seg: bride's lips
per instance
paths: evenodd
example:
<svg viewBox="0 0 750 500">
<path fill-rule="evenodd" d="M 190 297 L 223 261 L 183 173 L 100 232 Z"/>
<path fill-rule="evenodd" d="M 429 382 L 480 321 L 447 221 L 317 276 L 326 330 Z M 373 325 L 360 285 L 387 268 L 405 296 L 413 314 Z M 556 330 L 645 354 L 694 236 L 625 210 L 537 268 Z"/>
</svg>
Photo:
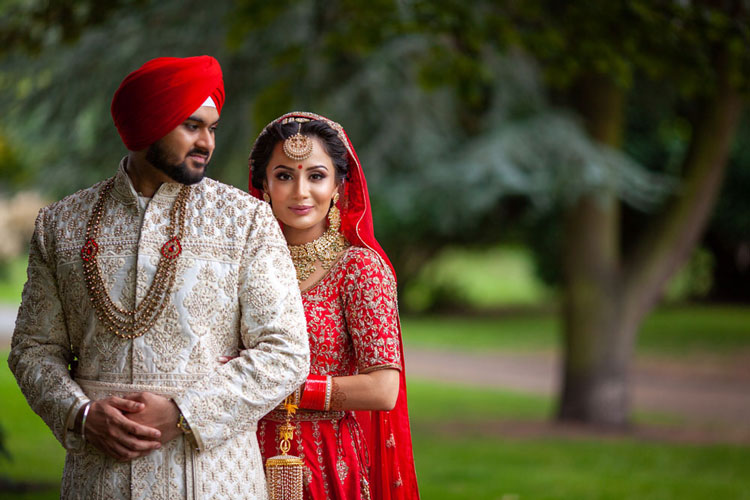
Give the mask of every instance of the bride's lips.
<svg viewBox="0 0 750 500">
<path fill-rule="evenodd" d="M 293 212 L 298 215 L 305 215 L 311 211 L 313 207 L 311 206 L 290 206 L 289 209 Z"/>
</svg>

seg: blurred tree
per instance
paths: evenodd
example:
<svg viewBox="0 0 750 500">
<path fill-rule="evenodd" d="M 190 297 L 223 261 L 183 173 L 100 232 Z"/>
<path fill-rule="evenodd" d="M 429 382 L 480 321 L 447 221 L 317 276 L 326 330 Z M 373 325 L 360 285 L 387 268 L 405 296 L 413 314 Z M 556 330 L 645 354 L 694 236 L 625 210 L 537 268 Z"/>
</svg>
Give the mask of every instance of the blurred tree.
<svg viewBox="0 0 750 500">
<path fill-rule="evenodd" d="M 691 99 L 684 119 L 690 130 L 688 148 L 676 173 L 680 178 L 679 188 L 629 243 L 621 241 L 621 209 L 614 192 L 603 190 L 578 197 L 563 213 L 563 303 L 565 351 L 563 386 L 559 409 L 559 418 L 613 425 L 626 425 L 629 414 L 628 377 L 630 361 L 639 325 L 659 297 L 666 282 L 690 254 L 706 224 L 719 190 L 742 107 L 740 88 L 745 85 L 741 70 L 747 66 L 747 9 L 743 2 L 616 2 L 597 5 L 594 11 L 579 3 L 540 2 L 546 6 L 539 17 L 531 17 L 525 46 L 537 55 L 566 100 L 583 119 L 589 134 L 596 140 L 614 147 L 620 146 L 626 121 L 625 102 L 632 80 L 640 73 L 651 79 L 668 81 Z M 556 34 L 566 48 L 562 51 L 550 50 L 545 38 Z M 530 30 L 538 22 L 542 30 Z"/>
<path fill-rule="evenodd" d="M 231 7 L 231 1 L 208 3 L 195 1 L 180 2 L 174 0 L 165 2 L 131 1 L 113 2 L 102 8 L 109 14 L 104 18 L 82 17 L 75 38 L 66 43 L 64 37 L 43 45 L 38 52 L 29 52 L 25 44 L 5 55 L 0 62 L 0 107 L 4 119 L 4 136 L 24 168 L 32 174 L 24 179 L 52 196 L 59 197 L 91 184 L 114 171 L 118 161 L 126 152 L 113 125 L 109 110 L 112 95 L 124 76 L 151 58 L 164 55 L 184 56 L 208 53 L 217 57 L 224 68 L 228 99 L 211 169 L 213 176 L 222 177 L 222 168 L 244 178 L 249 135 L 253 128 L 245 111 L 247 106 L 243 96 L 251 96 L 262 87 L 254 86 L 255 70 L 244 54 L 231 55 L 226 43 L 227 31 L 223 22 Z M 49 32 L 59 31 L 63 18 L 39 14 Z M 60 2 L 77 11 L 87 2 Z M 190 23 L 186 22 L 183 15 L 187 8 L 191 13 Z M 233 156 L 241 161 L 231 166 L 228 158 Z M 88 2 L 98 10 L 101 3 Z M 41 5 L 48 2 L 30 2 Z"/>
<path fill-rule="evenodd" d="M 64 42 L 71 42 L 77 40 L 84 30 L 102 23 L 117 10 L 123 7 L 133 8 L 145 4 L 144 0 L 111 0 L 105 3 L 88 0 L 5 0 L 0 6 L 0 56 L 19 49 L 31 53 L 38 53 L 51 46 Z"/>
<path fill-rule="evenodd" d="M 666 161 L 661 169 L 679 179 L 678 187 L 654 214 L 647 217 L 623 239 L 622 193 L 613 182 L 593 184 L 578 176 L 570 177 L 557 228 L 562 239 L 561 264 L 563 291 L 564 376 L 558 416 L 563 419 L 619 426 L 626 425 L 629 414 L 628 377 L 630 362 L 639 325 L 659 297 L 668 278 L 679 268 L 699 240 L 719 190 L 743 103 L 739 92 L 746 89 L 748 10 L 745 2 L 620 1 L 607 3 L 541 1 L 528 2 L 475 2 L 463 9 L 455 2 L 445 2 L 460 13 L 447 19 L 440 16 L 445 11 L 439 2 L 425 2 L 424 12 L 434 30 L 449 39 L 435 65 L 450 86 L 452 81 L 475 82 L 472 96 L 481 95 L 479 71 L 461 72 L 445 60 L 476 60 L 477 41 L 497 47 L 518 46 L 538 59 L 558 103 L 576 111 L 590 137 L 600 144 L 619 150 L 628 121 L 626 105 L 635 80 L 652 81 L 654 89 L 666 90 L 660 97 L 672 102 L 671 119 L 687 130 L 687 147 L 679 162 Z M 468 31 L 453 22 L 463 16 L 486 28 Z M 562 162 L 572 149 L 565 145 L 556 151 Z M 540 136 L 529 147 L 543 147 L 544 138 Z M 466 83 L 458 83 L 459 90 L 469 87 Z M 538 165 L 548 167 L 551 162 L 539 161 Z M 589 154 L 584 158 L 597 163 Z"/>
</svg>

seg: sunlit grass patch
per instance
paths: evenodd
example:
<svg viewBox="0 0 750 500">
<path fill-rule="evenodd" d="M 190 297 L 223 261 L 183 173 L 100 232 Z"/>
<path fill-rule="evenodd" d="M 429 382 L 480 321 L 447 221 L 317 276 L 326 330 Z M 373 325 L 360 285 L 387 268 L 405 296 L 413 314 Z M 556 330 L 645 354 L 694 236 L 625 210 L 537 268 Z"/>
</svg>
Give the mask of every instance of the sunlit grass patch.
<svg viewBox="0 0 750 500">
<path fill-rule="evenodd" d="M 550 290 L 536 277 L 533 267 L 533 262 L 529 251 L 520 247 L 497 246 L 484 249 L 470 249 L 458 247 L 446 248 L 434 259 L 425 265 L 418 278 L 406 288 L 401 299 L 407 309 L 416 311 L 442 306 L 464 307 L 479 310 L 501 307 L 536 306 L 552 300 L 553 296 Z"/>
</svg>

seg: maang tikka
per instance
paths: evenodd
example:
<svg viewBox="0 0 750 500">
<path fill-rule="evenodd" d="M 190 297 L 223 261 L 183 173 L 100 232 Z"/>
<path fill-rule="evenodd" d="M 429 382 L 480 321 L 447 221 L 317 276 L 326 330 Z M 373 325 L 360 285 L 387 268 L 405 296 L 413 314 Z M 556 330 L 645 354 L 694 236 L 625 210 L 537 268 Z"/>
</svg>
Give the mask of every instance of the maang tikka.
<svg viewBox="0 0 750 500">
<path fill-rule="evenodd" d="M 311 156 L 313 149 L 313 141 L 310 136 L 301 135 L 301 123 L 298 121 L 298 131 L 293 135 L 285 140 L 284 140 L 282 148 L 285 155 L 290 159 L 298 161 L 307 159 Z"/>
</svg>

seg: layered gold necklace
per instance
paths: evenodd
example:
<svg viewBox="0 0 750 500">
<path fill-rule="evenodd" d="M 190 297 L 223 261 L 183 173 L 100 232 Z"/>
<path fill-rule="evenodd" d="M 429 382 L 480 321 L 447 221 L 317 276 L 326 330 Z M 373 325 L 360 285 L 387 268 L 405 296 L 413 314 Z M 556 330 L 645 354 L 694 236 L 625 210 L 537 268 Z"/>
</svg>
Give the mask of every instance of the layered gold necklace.
<svg viewBox="0 0 750 500">
<path fill-rule="evenodd" d="M 133 309 L 125 309 L 116 305 L 107 291 L 98 262 L 99 245 L 96 241 L 99 235 L 106 197 L 114 185 L 114 177 L 104 185 L 87 224 L 86 242 L 82 248 L 83 270 L 90 298 L 99 319 L 111 333 L 125 339 L 133 339 L 143 335 L 152 328 L 164 308 L 164 302 L 172 290 L 175 281 L 177 265 L 177 257 L 182 253 L 181 239 L 185 224 L 186 203 L 190 192 L 188 186 L 182 186 L 170 211 L 167 232 L 170 236 L 161 248 L 161 256 L 152 282 L 143 300 Z"/>
<path fill-rule="evenodd" d="M 298 282 L 303 282 L 309 278 L 312 273 L 316 271 L 315 262 L 320 261 L 322 268 L 326 270 L 330 269 L 336 261 L 341 251 L 348 247 L 349 243 L 339 231 L 337 227 L 329 225 L 328 229 L 319 238 L 301 245 L 288 245 L 296 271 Z"/>
</svg>

